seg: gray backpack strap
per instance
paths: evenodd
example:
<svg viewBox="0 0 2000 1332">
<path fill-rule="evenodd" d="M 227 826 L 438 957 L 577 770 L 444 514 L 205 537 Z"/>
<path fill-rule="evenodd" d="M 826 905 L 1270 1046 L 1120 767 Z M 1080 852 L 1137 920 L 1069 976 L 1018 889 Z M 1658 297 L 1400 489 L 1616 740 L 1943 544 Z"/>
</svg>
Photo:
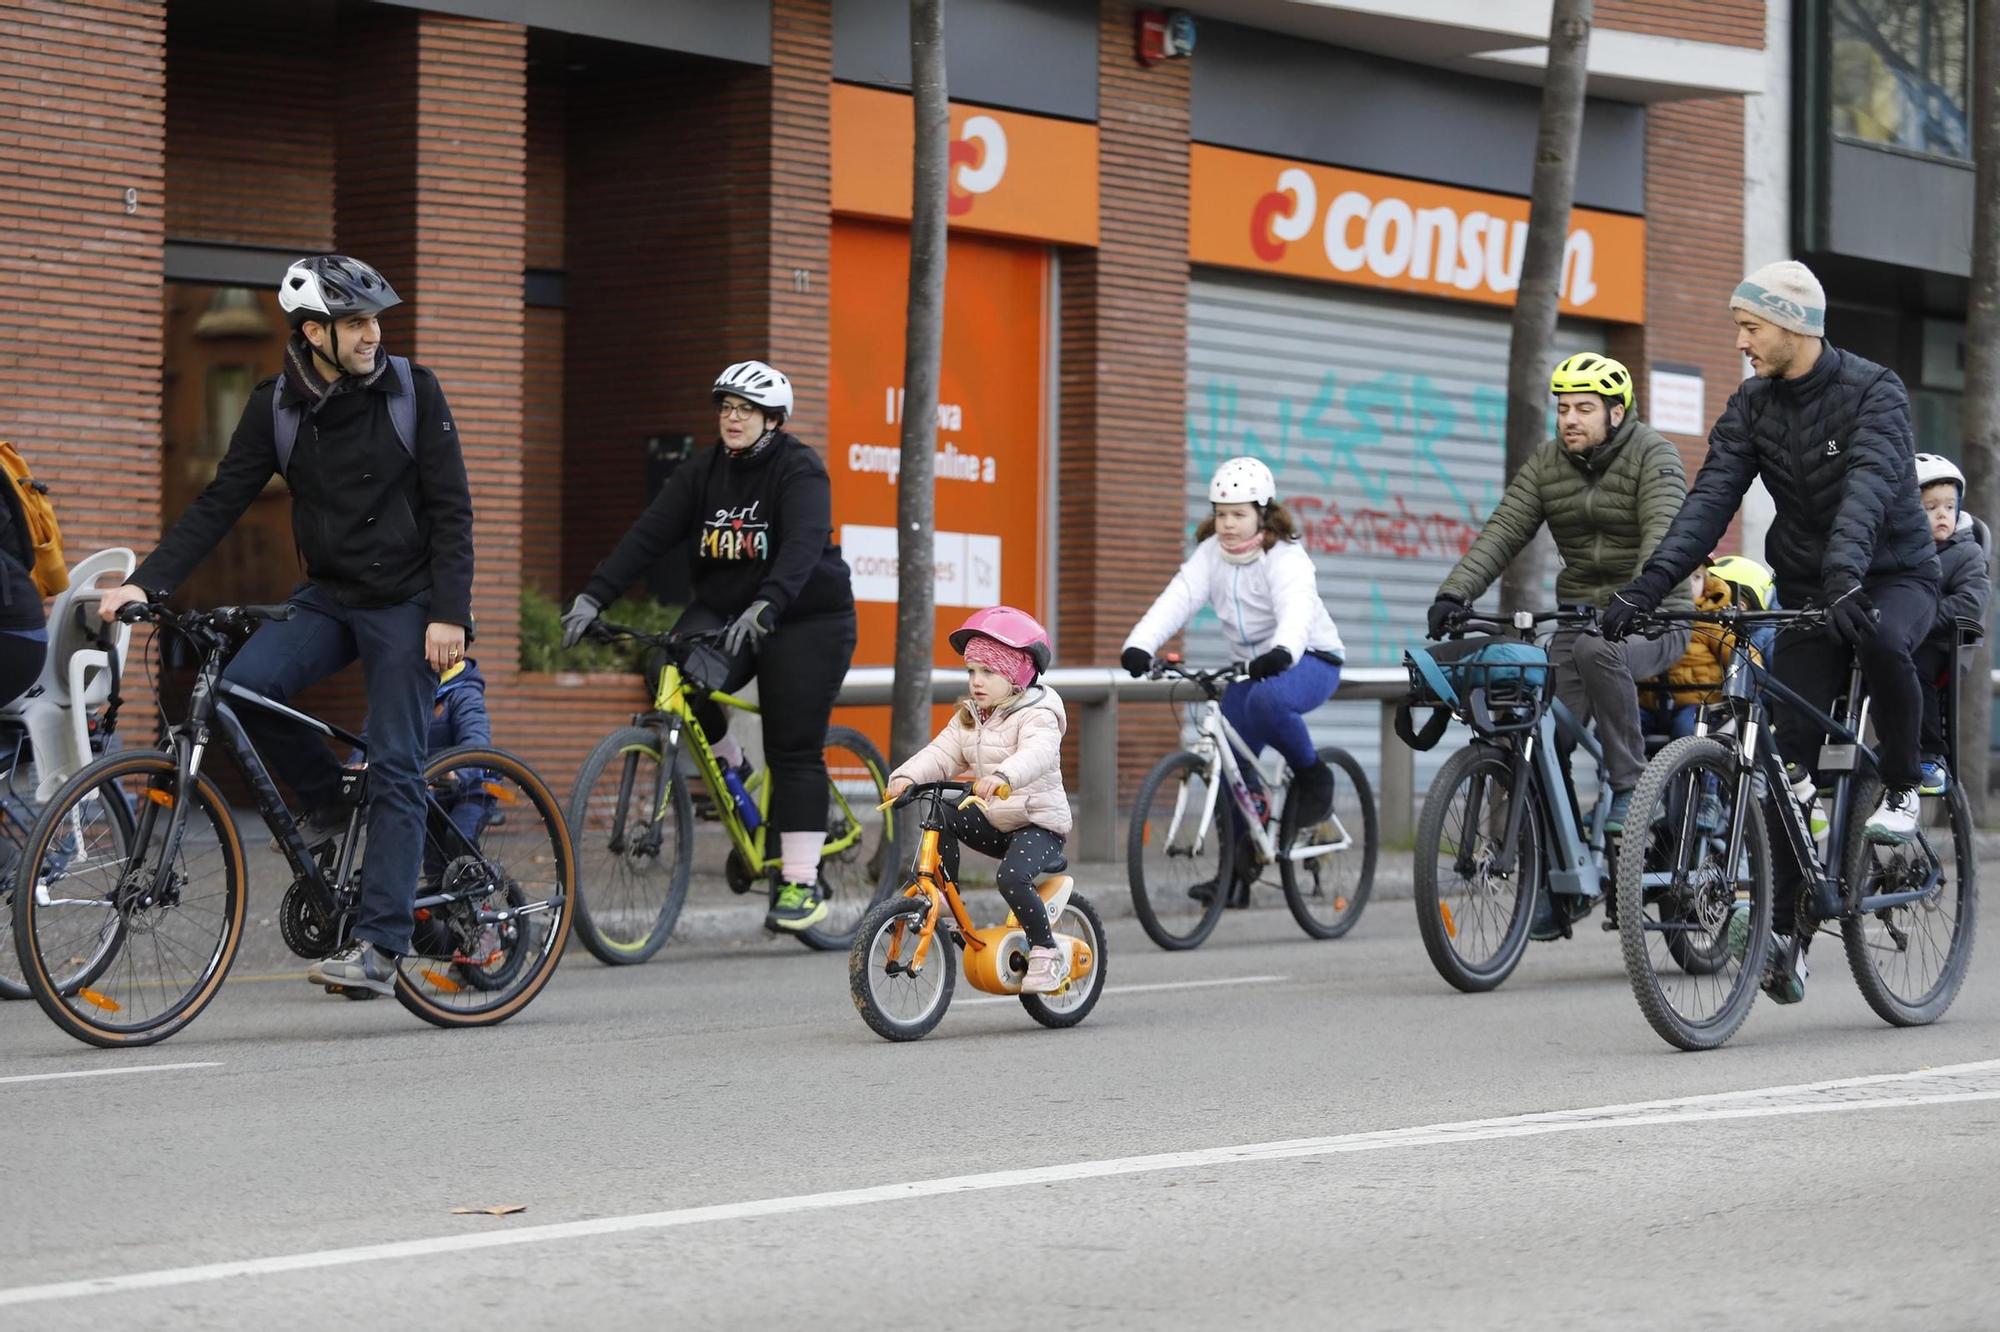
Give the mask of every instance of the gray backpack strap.
<svg viewBox="0 0 2000 1332">
<path fill-rule="evenodd" d="M 407 358 L 390 354 L 388 358 L 390 370 L 396 382 L 388 400 L 392 423 L 401 445 L 414 461 L 416 455 L 416 427 L 417 407 L 414 394 L 414 383 L 411 363 Z"/>
<path fill-rule="evenodd" d="M 282 372 L 274 382 L 272 395 L 273 431 L 278 475 L 286 475 L 303 417 L 301 409 L 294 405 L 286 405 L 285 398 L 286 377 Z"/>
<path fill-rule="evenodd" d="M 391 420 L 401 446 L 413 460 L 416 455 L 416 425 L 417 409 L 411 363 L 407 358 L 391 355 L 387 358 L 395 383 L 388 397 Z M 274 384 L 272 400 L 274 441 L 279 475 L 286 474 L 303 416 L 301 408 L 286 403 L 284 398 L 285 376 L 281 373 Z"/>
</svg>

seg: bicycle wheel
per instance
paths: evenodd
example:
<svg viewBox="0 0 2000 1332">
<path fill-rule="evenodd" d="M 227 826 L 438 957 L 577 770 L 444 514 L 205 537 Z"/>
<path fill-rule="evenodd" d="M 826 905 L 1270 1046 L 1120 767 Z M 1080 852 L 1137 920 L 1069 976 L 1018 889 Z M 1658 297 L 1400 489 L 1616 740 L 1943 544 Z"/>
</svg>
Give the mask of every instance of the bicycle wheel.
<svg viewBox="0 0 2000 1332">
<path fill-rule="evenodd" d="M 1162 758 L 1140 785 L 1128 830 L 1128 877 L 1136 915 L 1148 936 L 1162 949 L 1177 951 L 1196 947 L 1211 934 L 1225 906 L 1235 862 L 1235 829 L 1228 792 L 1218 784 L 1211 794 L 1206 762 L 1194 753 L 1184 751 Z"/>
<path fill-rule="evenodd" d="M 1057 933 L 1072 935 L 1082 940 L 1089 949 L 1093 959 L 1090 972 L 1059 993 L 1044 995 L 1019 995 L 1021 1002 L 1032 1018 L 1043 1026 L 1057 1029 L 1075 1026 L 1088 1016 L 1103 992 L 1105 968 L 1105 932 L 1101 918 L 1092 904 L 1079 895 L 1072 894 L 1062 914 L 1051 924 Z"/>
<path fill-rule="evenodd" d="M 1544 829 L 1531 775 L 1526 792 L 1513 792 L 1513 755 L 1495 746 L 1475 743 L 1446 760 L 1427 792 L 1417 834 L 1414 861 L 1414 896 L 1420 933 L 1436 971 L 1449 983 L 1463 992 L 1486 992 L 1505 982 L 1526 950 L 1534 898 L 1545 873 Z M 1511 868 L 1503 874 L 1492 867 L 1506 840 L 1515 797 L 1528 799 Z"/>
<path fill-rule="evenodd" d="M 1738 793 L 1737 753 L 1730 745 L 1710 737 L 1687 737 L 1670 743 L 1648 764 L 1632 796 L 1626 827 L 1646 828 L 1658 817 L 1669 825 L 1671 852 L 1650 870 L 1647 858 L 1620 856 L 1616 871 L 1617 912 L 1623 957 L 1634 995 L 1649 1024 L 1664 1040 L 1683 1050 L 1713 1049 L 1727 1041 L 1745 1021 L 1762 981 L 1771 928 L 1771 871 L 1763 809 L 1754 803 L 1742 811 L 1742 843 L 1732 863 L 1728 831 Z M 1719 798 L 1724 832 L 1708 835 L 1697 827 L 1700 794 L 1711 786 Z M 1739 901 L 1749 905 L 1748 921 L 1732 935 L 1732 919 Z"/>
<path fill-rule="evenodd" d="M 136 751 L 103 758 L 83 768 L 54 794 L 30 830 L 16 880 L 13 911 L 16 952 L 33 998 L 59 1027 L 81 1041 L 104 1047 L 148 1045 L 168 1038 L 191 1022 L 216 995 L 241 943 L 245 909 L 245 867 L 241 842 L 225 801 L 205 775 L 183 791 L 172 755 Z M 169 859 L 168 830 L 175 812 L 184 813 L 180 842 Z"/>
<path fill-rule="evenodd" d="M 1843 944 L 1858 988 L 1875 1013 L 1891 1025 L 1912 1026 L 1933 1023 L 1951 1006 L 1968 970 L 1974 942 L 1977 910 L 1977 871 L 1972 814 L 1962 788 L 1954 782 L 1945 796 L 1920 799 L 1920 842 L 1908 848 L 1875 848 L 1864 842 L 1860 818 L 1851 825 L 1844 860 L 1845 879 L 1865 896 L 1929 889 L 1915 901 L 1840 921 Z M 1850 808 L 1856 812 L 1872 810 L 1882 794 L 1879 781 L 1859 783 Z M 1931 882 L 1931 857 L 1935 856 L 1937 878 Z"/>
<path fill-rule="evenodd" d="M 575 931 L 591 955 L 607 965 L 633 965 L 652 958 L 668 940 L 688 894 L 694 849 L 692 801 L 684 779 L 667 771 L 656 731 L 631 725 L 611 733 L 597 744 L 583 763 L 573 787 L 566 815 L 578 856 Z"/>
<path fill-rule="evenodd" d="M 951 1000 L 956 980 L 955 946 L 945 934 L 942 918 L 920 969 L 913 970 L 921 920 L 930 907 L 927 896 L 897 896 L 874 905 L 861 917 L 849 955 L 850 994 L 867 1025 L 885 1039 L 900 1042 L 920 1039 L 939 1023 Z"/>
<path fill-rule="evenodd" d="M 893 841 L 891 815 L 876 808 L 886 800 L 888 764 L 865 734 L 844 726 L 830 726 L 825 744 L 825 760 L 829 778 L 827 840 L 821 854 L 820 875 L 828 913 L 818 924 L 796 935 L 805 946 L 819 951 L 841 951 L 852 947 L 862 915 L 896 888 L 899 867 Z"/>
<path fill-rule="evenodd" d="M 575 878 L 573 848 L 562 812 L 543 781 L 519 759 L 503 751 L 469 747 L 446 751 L 430 759 L 424 774 L 433 799 L 427 816 L 420 897 L 444 894 L 446 902 L 429 908 L 417 926 L 414 955 L 400 960 L 396 996 L 415 1015 L 441 1027 L 487 1026 L 507 1020 L 531 1002 L 553 975 L 571 928 Z M 470 786 L 501 815 L 471 829 L 453 818 L 446 798 L 459 799 Z"/>
<path fill-rule="evenodd" d="M 1371 892 L 1378 848 L 1377 808 L 1370 783 L 1355 758 L 1341 748 L 1325 747 L 1317 751 L 1335 775 L 1334 802 L 1328 817 L 1301 831 L 1293 801 L 1287 797 L 1280 824 L 1280 878 L 1287 904 L 1298 924 L 1311 938 L 1336 939 L 1350 931 L 1358 920 Z M 1298 847 L 1327 849 L 1295 861 L 1289 853 Z"/>
</svg>

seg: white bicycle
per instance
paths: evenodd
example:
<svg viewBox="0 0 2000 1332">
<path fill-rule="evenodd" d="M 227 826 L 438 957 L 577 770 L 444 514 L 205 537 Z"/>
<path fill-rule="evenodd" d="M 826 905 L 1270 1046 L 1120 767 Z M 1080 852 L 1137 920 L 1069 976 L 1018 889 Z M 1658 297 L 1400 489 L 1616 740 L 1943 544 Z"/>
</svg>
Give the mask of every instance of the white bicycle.
<svg viewBox="0 0 2000 1332">
<path fill-rule="evenodd" d="M 1308 936 L 1336 939 L 1354 928 L 1370 894 L 1378 848 L 1377 808 L 1369 781 L 1351 753 L 1332 746 L 1317 750 L 1334 774 L 1334 800 L 1327 817 L 1302 830 L 1289 795 L 1292 774 L 1281 758 L 1269 772 L 1222 713 L 1221 698 L 1229 684 L 1249 678 L 1243 664 L 1207 671 L 1188 670 L 1173 654 L 1155 660 L 1151 677 L 1175 676 L 1200 689 L 1193 747 L 1161 758 L 1140 786 L 1128 831 L 1128 872 L 1136 915 L 1149 937 L 1164 950 L 1195 948 L 1211 934 L 1226 906 L 1247 905 L 1249 890 L 1266 865 L 1276 863 L 1287 906 Z M 1255 773 L 1260 787 L 1253 790 L 1245 773 Z"/>
</svg>

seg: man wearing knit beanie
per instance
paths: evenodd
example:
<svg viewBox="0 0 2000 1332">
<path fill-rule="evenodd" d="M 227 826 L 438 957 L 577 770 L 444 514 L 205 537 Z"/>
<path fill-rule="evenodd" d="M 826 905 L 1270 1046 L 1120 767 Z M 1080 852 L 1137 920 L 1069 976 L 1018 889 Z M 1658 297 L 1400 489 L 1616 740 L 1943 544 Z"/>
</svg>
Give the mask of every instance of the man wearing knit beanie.
<svg viewBox="0 0 2000 1332">
<path fill-rule="evenodd" d="M 1752 479 L 1762 478 L 1776 507 L 1766 546 L 1782 605 L 1825 612 L 1780 634 L 1772 653 L 1772 673 L 1806 700 L 1828 711 L 1857 659 L 1867 682 L 1885 794 L 1863 829 L 1867 841 L 1893 847 L 1916 838 L 1921 687 L 1911 654 L 1936 618 L 1939 567 L 1916 487 L 1914 438 L 1905 386 L 1892 371 L 1825 342 L 1826 294 L 1805 265 L 1786 260 L 1758 268 L 1737 285 L 1728 302 L 1737 330 L 1736 345 L 1754 372 L 1732 396 L 1710 433 L 1708 454 L 1685 503 L 1638 578 L 1616 594 L 1603 619 L 1606 636 L 1623 636 L 1716 548 Z M 1764 988 L 1782 1003 L 1803 995 L 1805 932 L 1794 938 L 1796 893 L 1804 878 L 1781 828 L 1772 827 L 1775 944 Z M 1805 718 L 1781 707 L 1775 714 L 1779 747 L 1800 799 L 1811 800 L 1822 734 Z M 1810 914 L 1824 921 L 1837 914 L 1837 902 L 1814 900 Z"/>
</svg>

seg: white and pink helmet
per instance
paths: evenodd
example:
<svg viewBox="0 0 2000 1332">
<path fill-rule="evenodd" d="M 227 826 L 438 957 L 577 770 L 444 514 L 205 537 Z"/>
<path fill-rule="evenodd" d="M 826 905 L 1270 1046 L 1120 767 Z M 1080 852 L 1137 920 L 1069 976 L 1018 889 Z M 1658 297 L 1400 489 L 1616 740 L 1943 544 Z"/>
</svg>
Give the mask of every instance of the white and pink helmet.
<svg viewBox="0 0 2000 1332">
<path fill-rule="evenodd" d="M 1047 671 L 1052 659 L 1052 648 L 1048 633 L 1035 617 L 1016 608 L 1000 605 L 975 611 L 949 638 L 952 648 L 963 656 L 972 638 L 983 636 L 1027 654 L 1037 674 Z"/>
</svg>

